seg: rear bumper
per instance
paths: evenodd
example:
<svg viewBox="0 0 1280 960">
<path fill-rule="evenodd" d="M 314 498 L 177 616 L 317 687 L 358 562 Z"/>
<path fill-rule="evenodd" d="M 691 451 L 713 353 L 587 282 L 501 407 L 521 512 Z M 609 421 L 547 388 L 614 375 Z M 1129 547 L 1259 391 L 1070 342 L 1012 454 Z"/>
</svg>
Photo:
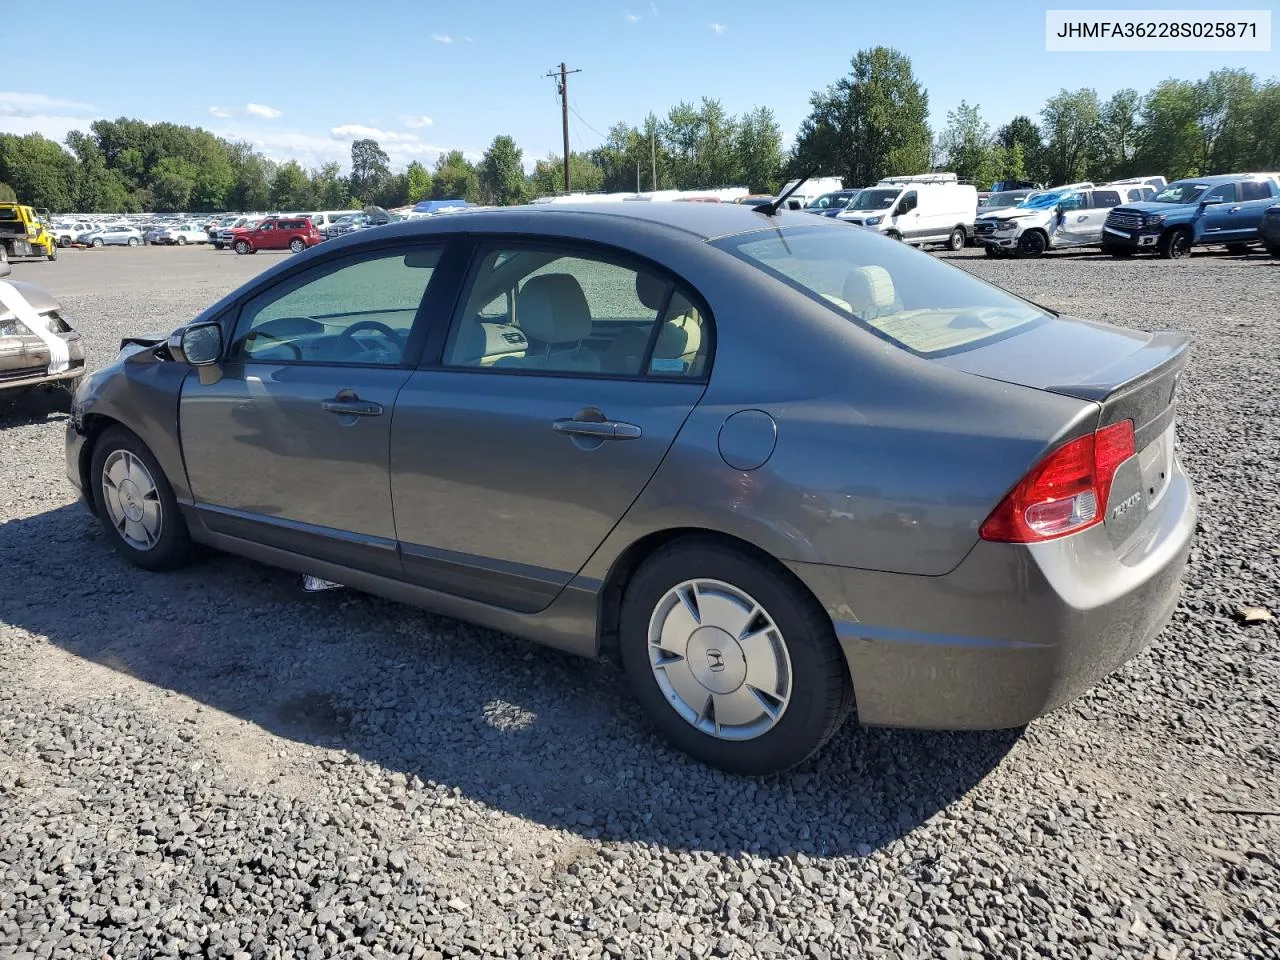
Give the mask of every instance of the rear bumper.
<svg viewBox="0 0 1280 960">
<path fill-rule="evenodd" d="M 1177 602 L 1196 523 L 1196 501 L 1187 476 L 1178 465 L 1160 507 L 1117 558 L 1101 526 L 1064 539 L 1030 547 L 980 541 L 955 571 L 940 577 L 906 576 L 796 563 L 790 566 L 814 591 L 830 613 L 852 677 L 859 718 L 863 724 L 934 729 L 997 729 L 1021 726 L 1073 699 L 1146 647 L 1166 624 Z"/>
</svg>

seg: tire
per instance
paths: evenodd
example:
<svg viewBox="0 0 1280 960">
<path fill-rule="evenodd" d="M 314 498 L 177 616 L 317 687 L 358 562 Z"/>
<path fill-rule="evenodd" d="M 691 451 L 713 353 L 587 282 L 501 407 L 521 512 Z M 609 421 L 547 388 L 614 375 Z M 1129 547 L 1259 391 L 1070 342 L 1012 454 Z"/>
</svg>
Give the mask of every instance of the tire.
<svg viewBox="0 0 1280 960">
<path fill-rule="evenodd" d="M 992 246 L 983 246 L 985 256 L 994 258 L 1002 255 L 1002 254 L 999 248 Z"/>
<path fill-rule="evenodd" d="M 51 244 L 49 248 L 49 252 L 47 255 L 47 260 L 52 261 L 56 261 L 58 256 L 58 246 L 55 244 Z"/>
<path fill-rule="evenodd" d="M 1166 232 L 1161 236 L 1158 246 L 1160 256 L 1165 259 L 1181 259 L 1190 255 L 1192 246 L 1192 238 L 1190 232 L 1184 228 L 1177 228 Z"/>
<path fill-rule="evenodd" d="M 224 248 L 224 244 L 220 242 L 214 241 L 213 245 L 216 250 L 221 250 Z"/>
<path fill-rule="evenodd" d="M 964 248 L 967 237 L 967 233 L 963 227 L 957 226 L 952 231 L 947 241 L 946 246 L 947 250 L 954 252 L 959 252 Z"/>
<path fill-rule="evenodd" d="M 179 237 L 176 242 L 180 246 L 185 246 L 187 242 L 185 237 Z"/>
<path fill-rule="evenodd" d="M 294 238 L 290 243 L 289 248 L 294 254 L 302 253 L 306 248 L 306 245 L 304 241 L 298 238 Z"/>
<path fill-rule="evenodd" d="M 128 247 L 136 247 L 140 244 L 137 238 L 134 238 L 130 237 L 128 241 Z"/>
<path fill-rule="evenodd" d="M 792 575 L 741 550 L 690 537 L 661 548 L 642 564 L 626 586 L 621 609 L 620 653 L 631 690 L 655 726 L 673 745 L 704 763 L 739 775 L 757 776 L 778 773 L 799 764 L 819 750 L 844 722 L 852 704 L 852 687 L 844 658 L 826 612 Z M 746 686 L 747 658 L 733 636 L 744 637 L 755 624 L 752 663 L 761 686 Z M 716 683 L 724 715 L 736 708 L 738 720 L 724 724 L 706 711 Z M 662 649 L 649 643 L 651 630 L 680 648 L 680 655 L 661 662 Z M 679 592 L 702 599 L 701 620 L 685 614 Z M 714 633 L 707 629 L 717 622 L 728 624 L 730 630 Z M 748 621 L 748 611 L 757 608 L 764 613 Z M 703 590 L 692 595 L 695 580 Z M 684 697 L 704 703 L 693 707 Z M 710 686 L 697 679 L 696 669 Z"/>
<path fill-rule="evenodd" d="M 1046 235 L 1038 230 L 1029 230 L 1019 238 L 1017 246 L 1017 253 L 1020 258 L 1038 258 L 1046 252 L 1048 244 Z"/>
<path fill-rule="evenodd" d="M 890 239 L 895 240 L 901 242 L 903 239 L 902 235 L 896 231 L 887 231 L 884 235 Z"/>
<path fill-rule="evenodd" d="M 244 255 L 252 252 L 250 245 L 244 240 L 234 242 L 234 250 L 239 255 Z"/>
<path fill-rule="evenodd" d="M 104 431 L 93 446 L 90 480 L 95 507 L 108 539 L 116 551 L 138 567 L 156 571 L 176 569 L 191 559 L 192 546 L 186 525 L 169 482 L 148 448 L 135 434 L 121 426 L 113 426 Z M 109 502 L 106 486 L 118 491 Z M 104 471 L 116 479 L 104 481 Z M 140 466 L 144 472 L 139 475 L 135 466 Z M 123 464 L 124 476 L 119 473 Z"/>
<path fill-rule="evenodd" d="M 70 237 L 66 236 L 63 236 L 58 239 L 58 246 L 64 248 L 68 248 L 72 245 L 72 241 Z"/>
<path fill-rule="evenodd" d="M 1226 245 L 1226 249 L 1229 254 L 1240 256 L 1248 256 L 1252 251 L 1251 245 L 1247 243 L 1238 242 L 1236 243 L 1230 243 Z"/>
<path fill-rule="evenodd" d="M 92 242 L 92 246 L 96 248 L 100 248 L 104 246 L 104 241 L 100 238 L 95 238 Z"/>
<path fill-rule="evenodd" d="M 1280 244 L 1266 244 L 1266 250 L 1269 255 L 1274 258 L 1280 258 Z"/>
</svg>

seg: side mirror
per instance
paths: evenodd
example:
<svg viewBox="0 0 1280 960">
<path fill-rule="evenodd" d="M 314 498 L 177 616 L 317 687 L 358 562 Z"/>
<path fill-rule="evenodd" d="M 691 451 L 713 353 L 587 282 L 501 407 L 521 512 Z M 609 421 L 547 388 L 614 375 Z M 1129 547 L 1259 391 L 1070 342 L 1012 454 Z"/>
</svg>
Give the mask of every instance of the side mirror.
<svg viewBox="0 0 1280 960">
<path fill-rule="evenodd" d="M 223 349 L 223 341 L 221 327 L 216 322 L 204 322 L 181 327 L 170 336 L 167 347 L 175 360 L 195 366 L 204 366 L 215 363 L 220 357 Z"/>
<path fill-rule="evenodd" d="M 1202 199 L 1199 206 L 1204 207 L 1210 205 L 1217 205 L 1225 202 L 1222 198 L 1216 197 Z"/>
</svg>

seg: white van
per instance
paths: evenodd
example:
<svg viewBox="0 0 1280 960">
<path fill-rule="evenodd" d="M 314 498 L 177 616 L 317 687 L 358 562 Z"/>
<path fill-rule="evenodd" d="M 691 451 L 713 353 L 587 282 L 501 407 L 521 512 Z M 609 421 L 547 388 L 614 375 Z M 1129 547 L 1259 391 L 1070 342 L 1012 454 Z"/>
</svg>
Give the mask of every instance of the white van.
<svg viewBox="0 0 1280 960">
<path fill-rule="evenodd" d="M 835 218 L 852 224 L 869 228 L 916 246 L 941 243 L 954 252 L 962 249 L 972 233 L 978 209 L 978 193 L 975 185 L 958 183 L 955 174 L 933 174 L 914 177 L 886 178 L 873 187 L 862 190 Z"/>
<path fill-rule="evenodd" d="M 800 209 L 806 207 L 810 201 L 825 194 L 835 192 L 844 189 L 844 181 L 838 177 L 815 177 L 805 181 L 799 189 L 788 197 L 786 204 L 787 209 Z M 799 180 L 791 180 L 780 190 L 776 197 L 780 197 L 796 186 Z"/>
</svg>

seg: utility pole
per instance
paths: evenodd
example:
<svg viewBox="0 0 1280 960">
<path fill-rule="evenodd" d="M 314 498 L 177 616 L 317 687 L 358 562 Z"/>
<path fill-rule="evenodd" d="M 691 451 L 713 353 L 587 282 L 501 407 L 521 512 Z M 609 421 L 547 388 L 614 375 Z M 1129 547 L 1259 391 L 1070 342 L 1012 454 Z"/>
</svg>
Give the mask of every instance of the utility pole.
<svg viewBox="0 0 1280 960">
<path fill-rule="evenodd" d="M 569 127 L 569 108 L 567 92 L 567 78 L 569 74 L 581 72 L 580 69 L 568 70 L 566 64 L 562 62 L 558 70 L 550 72 L 543 76 L 557 79 L 557 89 L 562 105 L 564 187 L 565 193 L 570 192 L 570 162 Z"/>
<path fill-rule="evenodd" d="M 653 189 L 656 193 L 658 189 L 658 181 L 656 167 L 656 131 L 651 129 L 651 153 Z"/>
</svg>

